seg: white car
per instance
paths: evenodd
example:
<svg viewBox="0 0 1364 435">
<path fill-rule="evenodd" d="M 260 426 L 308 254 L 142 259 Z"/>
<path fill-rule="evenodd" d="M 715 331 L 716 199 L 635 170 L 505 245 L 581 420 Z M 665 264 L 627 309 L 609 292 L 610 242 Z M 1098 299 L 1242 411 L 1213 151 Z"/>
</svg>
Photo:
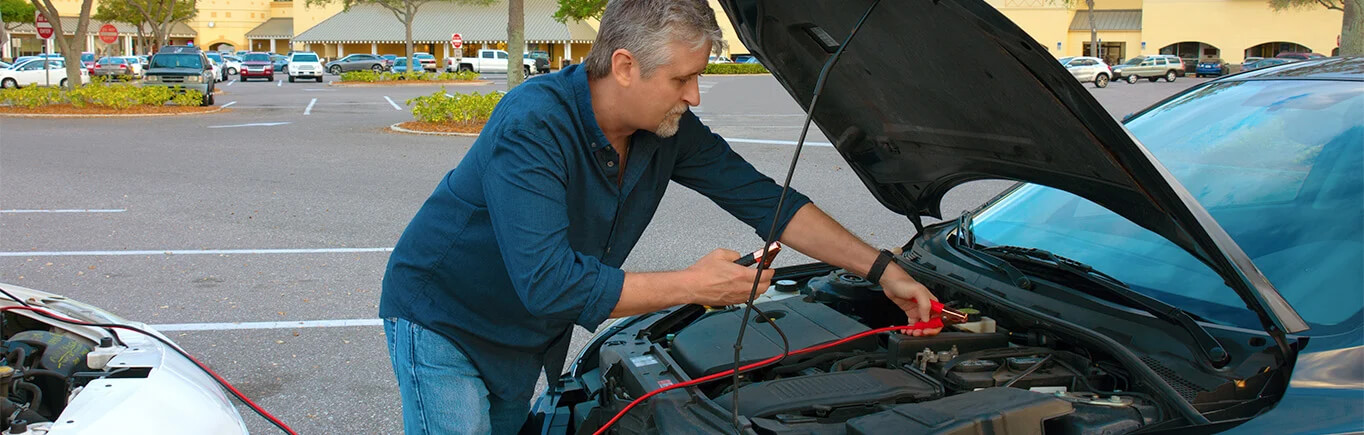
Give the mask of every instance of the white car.
<svg viewBox="0 0 1364 435">
<path fill-rule="evenodd" d="M 6 359 L 0 370 L 11 389 L 9 398 L 12 411 L 0 416 L 0 426 L 9 428 L 3 433 L 16 433 L 16 423 L 24 419 L 28 433 L 141 434 L 247 434 L 245 423 L 225 391 L 210 375 L 176 350 L 171 340 L 143 323 L 127 321 L 103 310 L 58 295 L 1 283 L 0 288 L 22 302 L 0 295 L 0 313 L 7 327 L 2 345 L 11 357 L 17 352 L 28 357 Z M 116 325 L 120 328 L 104 328 L 73 324 L 36 313 L 35 309 L 83 322 Z M 147 335 L 122 328 L 131 327 L 153 335 Z M 41 400 L 51 397 L 61 397 L 59 401 Z M 43 404 L 32 402 L 36 395 Z M 27 377 L 28 372 L 44 376 Z"/>
<path fill-rule="evenodd" d="M 222 67 L 220 63 L 214 60 L 210 57 L 207 57 L 211 67 L 212 74 L 214 78 L 214 83 L 224 81 L 224 77 L 222 71 Z"/>
<path fill-rule="evenodd" d="M 1104 88 L 1109 84 L 1112 78 L 1113 71 L 1106 62 L 1096 57 L 1079 56 L 1077 57 L 1067 57 L 1058 59 L 1063 66 L 1079 81 L 1082 83 L 1092 82 L 1097 88 Z"/>
<path fill-rule="evenodd" d="M 242 67 L 242 60 L 238 57 L 230 55 L 223 55 L 223 64 L 226 69 L 226 74 L 230 76 L 238 74 Z"/>
<path fill-rule="evenodd" d="M 139 57 L 135 56 L 122 56 L 122 58 L 126 59 L 131 69 L 134 76 L 141 77 L 145 69 L 145 65 L 141 63 L 142 61 Z"/>
<path fill-rule="evenodd" d="M 45 72 L 44 67 L 44 59 L 38 58 L 19 63 L 8 69 L 0 70 L 0 88 L 15 88 L 33 85 L 64 86 L 68 83 L 67 72 L 63 60 L 57 59 L 50 59 L 46 61 L 47 68 Z M 90 79 L 87 68 L 79 68 L 81 84 L 89 83 Z"/>
<path fill-rule="evenodd" d="M 312 52 L 296 52 L 289 55 L 286 71 L 289 82 L 294 82 L 298 79 L 305 78 L 310 78 L 314 79 L 318 82 L 322 82 L 324 71 L 318 55 Z"/>
</svg>

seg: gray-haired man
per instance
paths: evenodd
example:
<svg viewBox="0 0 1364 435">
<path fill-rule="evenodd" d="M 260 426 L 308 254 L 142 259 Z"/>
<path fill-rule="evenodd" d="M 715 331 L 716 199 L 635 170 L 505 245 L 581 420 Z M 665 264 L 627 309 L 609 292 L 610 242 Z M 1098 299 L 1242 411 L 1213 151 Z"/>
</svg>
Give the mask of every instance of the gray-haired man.
<svg viewBox="0 0 1364 435">
<path fill-rule="evenodd" d="M 380 310 L 403 403 L 406 433 L 514 433 L 524 422 L 534 384 L 542 367 L 561 366 L 573 324 L 593 329 L 607 318 L 644 313 L 680 304 L 732 305 L 747 299 L 754 271 L 731 263 L 741 254 L 718 248 L 681 272 L 627 273 L 619 269 L 651 219 L 670 180 L 700 192 L 763 235 L 775 220 L 784 243 L 816 259 L 865 275 L 883 254 L 857 239 L 798 193 L 790 192 L 781 210 L 774 210 L 781 188 L 748 164 L 686 109 L 700 104 L 698 81 L 714 45 L 722 43 L 714 13 L 704 0 L 613 0 L 606 6 L 596 42 L 583 65 L 529 81 L 507 94 L 467 155 L 440 183 L 409 225 L 392 254 L 384 280 Z M 898 268 L 889 267 L 879 281 L 912 320 L 928 320 L 930 292 Z M 772 271 L 765 271 L 760 285 L 766 290 Z"/>
</svg>

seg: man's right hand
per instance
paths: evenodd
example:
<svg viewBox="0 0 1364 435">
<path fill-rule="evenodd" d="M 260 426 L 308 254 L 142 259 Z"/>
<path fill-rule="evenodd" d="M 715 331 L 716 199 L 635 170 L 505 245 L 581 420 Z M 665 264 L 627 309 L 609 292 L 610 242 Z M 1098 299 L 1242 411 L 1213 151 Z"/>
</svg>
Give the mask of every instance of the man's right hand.
<svg viewBox="0 0 1364 435">
<path fill-rule="evenodd" d="M 746 302 L 753 285 L 754 276 L 756 269 L 738 265 L 733 262 L 743 256 L 735 251 L 724 249 L 716 249 L 686 269 L 688 285 L 691 303 L 710 306 L 726 306 Z M 764 269 L 756 295 L 760 295 L 767 290 L 774 273 L 773 269 Z"/>
</svg>

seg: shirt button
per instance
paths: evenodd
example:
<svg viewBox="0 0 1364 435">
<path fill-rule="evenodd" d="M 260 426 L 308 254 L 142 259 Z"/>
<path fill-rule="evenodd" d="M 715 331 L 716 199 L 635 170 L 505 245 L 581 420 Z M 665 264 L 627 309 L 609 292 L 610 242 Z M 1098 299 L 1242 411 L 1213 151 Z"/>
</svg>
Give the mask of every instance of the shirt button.
<svg viewBox="0 0 1364 435">
<path fill-rule="evenodd" d="M 613 161 L 609 161 L 605 164 L 609 167 L 613 167 L 615 166 L 615 162 Z"/>
</svg>

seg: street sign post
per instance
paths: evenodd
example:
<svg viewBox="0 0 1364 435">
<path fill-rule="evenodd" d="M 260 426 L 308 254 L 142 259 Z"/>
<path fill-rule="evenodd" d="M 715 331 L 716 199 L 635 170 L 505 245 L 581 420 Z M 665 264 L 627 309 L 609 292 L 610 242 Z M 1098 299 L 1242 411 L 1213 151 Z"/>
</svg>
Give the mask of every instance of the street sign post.
<svg viewBox="0 0 1364 435">
<path fill-rule="evenodd" d="M 54 32 L 50 22 L 48 20 L 40 11 L 35 11 L 35 26 L 38 36 L 43 39 L 49 39 L 53 36 Z"/>
<path fill-rule="evenodd" d="M 457 33 L 453 33 L 451 39 L 451 44 L 453 48 L 459 50 L 462 46 L 463 42 L 461 34 Z"/>
<path fill-rule="evenodd" d="M 103 24 L 99 30 L 99 35 L 101 42 L 108 44 L 112 44 L 117 41 L 118 33 L 117 28 L 111 24 Z"/>
</svg>

